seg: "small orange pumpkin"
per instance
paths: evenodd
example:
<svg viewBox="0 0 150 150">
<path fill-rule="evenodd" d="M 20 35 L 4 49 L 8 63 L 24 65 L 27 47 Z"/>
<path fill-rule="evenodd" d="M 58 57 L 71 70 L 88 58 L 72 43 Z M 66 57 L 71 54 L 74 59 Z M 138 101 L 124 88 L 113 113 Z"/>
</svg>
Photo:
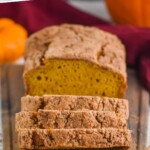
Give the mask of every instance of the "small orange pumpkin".
<svg viewBox="0 0 150 150">
<path fill-rule="evenodd" d="M 25 43 L 27 38 L 27 31 L 20 25 L 16 23 L 12 20 L 7 18 L 1 18 L 0 21 L 0 64 L 12 62 L 13 61 L 20 57 L 24 54 Z"/>
<path fill-rule="evenodd" d="M 106 0 L 106 3 L 110 13 L 115 22 L 121 24 L 130 24 L 142 27 L 150 27 L 150 18 L 149 20 L 150 12 L 150 1 L 148 0 Z"/>
</svg>

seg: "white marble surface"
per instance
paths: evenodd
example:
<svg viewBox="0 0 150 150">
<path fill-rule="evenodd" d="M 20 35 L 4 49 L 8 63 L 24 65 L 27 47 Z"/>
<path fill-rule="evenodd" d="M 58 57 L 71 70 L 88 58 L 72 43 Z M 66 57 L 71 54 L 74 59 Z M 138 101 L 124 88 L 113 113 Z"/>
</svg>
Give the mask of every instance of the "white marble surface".
<svg viewBox="0 0 150 150">
<path fill-rule="evenodd" d="M 111 20 L 112 22 L 111 16 L 110 18 L 109 12 L 108 12 L 105 4 L 103 0 L 98 0 L 94 1 L 90 0 L 86 1 L 88 0 L 69 0 L 68 2 L 75 7 L 80 9 L 95 16 L 99 18 L 101 18 L 105 20 L 110 22 Z"/>
</svg>

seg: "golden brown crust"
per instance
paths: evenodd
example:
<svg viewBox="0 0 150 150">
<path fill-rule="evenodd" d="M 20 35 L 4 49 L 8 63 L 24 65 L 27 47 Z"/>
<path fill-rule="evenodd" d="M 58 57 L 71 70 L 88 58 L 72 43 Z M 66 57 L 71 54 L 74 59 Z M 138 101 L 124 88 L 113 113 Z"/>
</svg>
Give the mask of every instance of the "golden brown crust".
<svg viewBox="0 0 150 150">
<path fill-rule="evenodd" d="M 114 128 L 123 129 L 127 128 L 127 123 L 126 119 L 118 116 L 119 115 L 114 112 L 106 111 L 88 111 L 90 110 L 83 111 L 72 111 L 66 110 L 62 111 L 58 110 L 40 110 L 37 112 L 30 111 L 28 112 L 23 111 L 21 112 L 16 114 L 16 130 L 20 129 L 29 128 L 33 129 L 36 128 L 47 129 L 51 128 L 56 129 L 61 129 L 66 128 L 64 129 L 79 128 L 85 128 L 89 129 L 94 128 Z"/>
<path fill-rule="evenodd" d="M 24 111 L 38 111 L 39 109 L 48 110 L 74 110 L 72 111 L 80 110 L 78 111 L 85 110 L 104 111 L 113 111 L 123 117 L 127 119 L 129 117 L 129 113 L 128 100 L 115 98 L 102 97 L 92 96 L 82 96 L 64 95 L 53 95 L 35 96 L 30 96 L 28 95 L 21 98 L 21 110 Z"/>
<path fill-rule="evenodd" d="M 63 25 L 57 26 L 52 26 L 44 29 L 30 36 L 30 37 L 27 42 L 25 58 L 26 59 L 24 73 L 28 72 L 30 70 L 38 68 L 42 64 L 44 60 L 57 58 L 60 59 L 75 59 L 86 60 L 94 63 L 99 65 L 99 66 L 112 71 L 120 73 L 124 78 L 126 83 L 126 77 L 125 54 L 125 50 L 124 46 L 121 42 L 116 36 L 101 30 L 94 27 L 88 27 L 80 25 L 76 25 L 64 24 Z"/>
<path fill-rule="evenodd" d="M 129 147 L 131 143 L 131 131 L 126 129 L 125 129 L 124 129 L 102 128 L 104 129 L 22 129 L 18 131 L 18 136 L 19 148 L 37 149 L 64 148 L 101 148 L 120 147 Z"/>
</svg>

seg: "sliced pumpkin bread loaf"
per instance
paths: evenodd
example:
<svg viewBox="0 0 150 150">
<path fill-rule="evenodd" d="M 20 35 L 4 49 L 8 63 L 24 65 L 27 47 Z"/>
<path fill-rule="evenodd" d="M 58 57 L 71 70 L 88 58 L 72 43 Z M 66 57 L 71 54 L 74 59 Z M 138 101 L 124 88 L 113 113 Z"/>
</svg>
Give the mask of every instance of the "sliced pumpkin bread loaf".
<svg viewBox="0 0 150 150">
<path fill-rule="evenodd" d="M 102 97 L 92 96 L 82 96 L 60 95 L 51 95 L 35 96 L 31 96 L 27 95 L 27 96 L 22 97 L 21 102 L 22 107 L 22 111 L 16 114 L 16 130 L 18 134 L 18 140 L 19 148 L 30 149 L 43 149 L 82 148 L 112 148 L 116 147 L 121 150 L 129 148 L 131 143 L 131 131 L 127 129 L 127 122 L 129 111 L 128 105 L 128 101 L 124 99 Z"/>
<path fill-rule="evenodd" d="M 98 96 L 115 97 L 122 98 L 125 92 L 126 86 L 126 75 L 125 54 L 125 50 L 124 46 L 121 42 L 116 36 L 109 33 L 101 30 L 94 27 L 89 27 L 80 25 L 65 24 L 58 26 L 52 26 L 44 29 L 30 36 L 27 42 L 26 49 L 25 58 L 24 81 L 26 90 L 26 94 L 33 95 L 55 94 L 70 95 L 83 95 Z"/>
<path fill-rule="evenodd" d="M 116 36 L 96 28 L 79 25 L 64 24 L 57 26 L 52 26 L 44 29 L 30 36 L 27 42 L 25 57 L 24 79 L 26 94 L 29 94 L 21 99 L 21 112 L 16 115 L 16 130 L 18 133 L 18 138 L 19 148 L 26 149 L 45 149 L 94 148 L 118 148 L 125 149 L 130 147 L 131 141 L 131 131 L 127 129 L 127 121 L 129 114 L 128 101 L 124 99 L 117 99 L 123 97 L 124 95 L 127 83 L 126 78 L 125 51 L 124 45 L 121 42 Z"/>
</svg>

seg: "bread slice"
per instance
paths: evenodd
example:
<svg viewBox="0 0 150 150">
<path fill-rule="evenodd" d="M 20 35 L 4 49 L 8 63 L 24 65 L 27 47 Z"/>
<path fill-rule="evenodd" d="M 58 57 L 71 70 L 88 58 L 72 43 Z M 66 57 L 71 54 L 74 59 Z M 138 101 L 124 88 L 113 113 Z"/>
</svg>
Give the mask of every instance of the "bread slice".
<svg viewBox="0 0 150 150">
<path fill-rule="evenodd" d="M 58 129 L 66 128 L 64 129 L 73 128 L 106 128 L 110 127 L 117 128 L 127 128 L 127 123 L 126 119 L 118 117 L 116 113 L 115 112 L 99 111 L 69 111 L 49 110 L 40 110 L 37 112 L 21 112 L 16 114 L 16 128 L 17 130 L 21 128 L 40 128 L 47 129 L 51 128 L 55 129 L 59 128 Z"/>
<path fill-rule="evenodd" d="M 52 26 L 44 29 L 30 36 L 27 43 L 26 48 L 25 58 L 24 81 L 26 89 L 26 94 L 33 95 L 56 94 L 67 95 L 91 95 L 122 98 L 124 95 L 126 87 L 126 71 L 125 54 L 125 50 L 124 46 L 121 42 L 116 36 L 96 28 L 70 24 L 64 24 L 59 26 Z"/>
<path fill-rule="evenodd" d="M 116 147 L 114 148 L 94 148 L 94 150 L 135 150 L 137 149 L 133 149 L 129 147 Z M 83 148 L 70 148 L 64 149 L 66 148 L 62 149 L 64 148 L 56 148 L 58 149 L 54 148 L 56 149 L 49 149 L 52 150 L 83 150 Z M 91 148 L 84 148 L 84 150 L 91 150 Z M 33 149 L 36 150 L 44 150 L 42 149 Z M 22 150 L 29 150 L 27 149 L 19 149 Z"/>
<path fill-rule="evenodd" d="M 38 111 L 39 109 L 50 110 L 74 110 L 72 111 L 81 110 L 85 110 L 104 111 L 113 111 L 122 117 L 127 119 L 129 115 L 128 100 L 123 99 L 111 98 L 104 97 L 102 98 L 95 96 L 81 96 L 57 95 L 53 95 L 35 96 L 30 96 L 28 95 L 21 98 L 21 110 L 24 111 Z"/>
<path fill-rule="evenodd" d="M 124 129 L 102 128 L 104 129 L 22 129 L 18 130 L 18 138 L 19 148 L 34 149 L 46 149 L 57 148 L 55 149 L 62 148 L 101 148 L 122 147 L 129 147 L 131 143 L 131 131 L 126 129 L 125 129 Z"/>
</svg>

